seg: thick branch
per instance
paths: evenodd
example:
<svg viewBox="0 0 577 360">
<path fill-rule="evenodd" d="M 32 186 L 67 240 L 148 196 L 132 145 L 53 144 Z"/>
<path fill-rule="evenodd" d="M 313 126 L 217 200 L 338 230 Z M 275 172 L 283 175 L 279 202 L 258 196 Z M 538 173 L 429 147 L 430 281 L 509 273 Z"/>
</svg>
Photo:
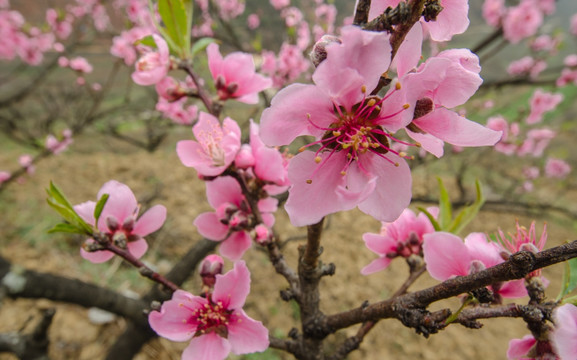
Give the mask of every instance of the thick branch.
<svg viewBox="0 0 577 360">
<path fill-rule="evenodd" d="M 32 334 L 22 335 L 18 333 L 12 333 L 0 334 L 0 353 L 5 352 L 9 352 L 15 354 L 20 360 L 49 360 L 48 351 L 49 341 L 47 336 L 49 328 L 52 322 L 53 317 L 55 313 L 54 309 L 48 309 L 43 312 L 42 318 L 35 328 Z"/>
<path fill-rule="evenodd" d="M 577 257 L 577 240 L 573 242 L 543 251 L 536 254 L 524 251 L 512 255 L 508 261 L 471 275 L 453 278 L 435 286 L 374 304 L 338 314 L 327 316 L 318 324 L 318 329 L 325 336 L 339 329 L 348 327 L 366 321 L 388 318 L 397 318 L 402 319 L 408 312 L 423 311 L 428 305 L 439 300 L 448 298 L 499 282 L 503 282 L 523 278 L 532 271 Z"/>
</svg>

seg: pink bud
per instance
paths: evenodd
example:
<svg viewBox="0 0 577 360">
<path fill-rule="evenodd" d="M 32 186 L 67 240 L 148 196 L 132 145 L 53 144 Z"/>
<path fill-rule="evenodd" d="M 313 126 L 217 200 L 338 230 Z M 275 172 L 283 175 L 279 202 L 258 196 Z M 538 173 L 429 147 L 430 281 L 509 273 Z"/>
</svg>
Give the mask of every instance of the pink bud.
<svg viewBox="0 0 577 360">
<path fill-rule="evenodd" d="M 255 234 L 254 238 L 256 242 L 262 245 L 265 245 L 271 242 L 272 236 L 271 232 L 269 228 L 263 224 L 258 224 L 254 229 Z"/>
<path fill-rule="evenodd" d="M 246 169 L 255 165 L 255 159 L 253 155 L 251 147 L 247 144 L 243 144 L 240 149 L 236 156 L 235 161 L 236 168 L 237 167 L 242 169 Z"/>
<path fill-rule="evenodd" d="M 223 258 L 217 255 L 213 254 L 204 258 L 199 268 L 199 273 L 202 278 L 203 285 L 207 286 L 211 289 L 214 285 L 216 280 L 216 275 L 222 274 L 223 267 L 224 263 Z"/>
<path fill-rule="evenodd" d="M 326 47 L 331 44 L 336 43 L 341 43 L 341 41 L 338 37 L 331 35 L 323 35 L 315 44 L 309 56 L 313 64 L 317 67 L 320 63 L 326 59 L 327 55 Z"/>
</svg>

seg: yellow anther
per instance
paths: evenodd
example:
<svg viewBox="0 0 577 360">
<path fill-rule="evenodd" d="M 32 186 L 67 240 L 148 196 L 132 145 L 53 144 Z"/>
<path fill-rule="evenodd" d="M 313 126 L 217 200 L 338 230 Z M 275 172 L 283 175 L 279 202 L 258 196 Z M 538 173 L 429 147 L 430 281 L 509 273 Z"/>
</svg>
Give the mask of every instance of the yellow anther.
<svg viewBox="0 0 577 360">
<path fill-rule="evenodd" d="M 368 106 L 371 107 L 375 105 L 376 104 L 376 100 L 374 99 L 370 99 L 367 103 Z"/>
<path fill-rule="evenodd" d="M 306 181 L 307 184 L 312 184 L 312 179 L 309 179 L 307 180 Z"/>
<path fill-rule="evenodd" d="M 362 85 L 361 88 L 362 93 L 366 93 L 367 89 L 365 85 Z"/>
<path fill-rule="evenodd" d="M 415 143 L 416 148 L 417 147 L 421 147 L 422 146 L 421 143 L 417 143 L 419 142 Z"/>
<path fill-rule="evenodd" d="M 304 145 L 302 148 L 301 146 L 298 150 L 299 152 L 303 152 L 305 149 Z"/>
<path fill-rule="evenodd" d="M 371 143 L 371 147 L 373 148 L 377 148 L 381 146 L 377 143 Z"/>
<path fill-rule="evenodd" d="M 402 157 L 407 157 L 407 153 L 403 152 L 399 152 L 399 156 Z"/>
<path fill-rule="evenodd" d="M 334 131 L 332 132 L 333 136 L 337 137 L 341 135 L 341 132 L 339 131 Z"/>
<path fill-rule="evenodd" d="M 408 104 L 404 104 L 403 107 L 405 109 L 411 108 L 409 107 L 411 106 L 407 103 Z"/>
<path fill-rule="evenodd" d="M 323 159 L 319 156 L 316 156 L 314 159 L 314 160 L 317 164 L 321 162 L 322 160 Z"/>
<path fill-rule="evenodd" d="M 349 148 L 351 145 L 350 143 L 346 143 L 342 145 L 342 148 L 345 149 Z"/>
<path fill-rule="evenodd" d="M 339 173 L 344 176 L 345 174 L 346 176 L 346 170 L 345 172 L 344 170 Z"/>
<path fill-rule="evenodd" d="M 369 147 L 369 143 L 365 141 L 364 143 L 363 141 L 361 145 L 365 148 L 368 148 Z"/>
<path fill-rule="evenodd" d="M 182 319 L 182 323 L 186 324 L 186 319 Z"/>
<path fill-rule="evenodd" d="M 400 90 L 401 88 L 401 83 L 399 82 L 398 81 L 395 85 L 396 90 Z"/>
<path fill-rule="evenodd" d="M 395 167 L 399 167 L 399 163 L 395 163 L 394 165 Z"/>
</svg>

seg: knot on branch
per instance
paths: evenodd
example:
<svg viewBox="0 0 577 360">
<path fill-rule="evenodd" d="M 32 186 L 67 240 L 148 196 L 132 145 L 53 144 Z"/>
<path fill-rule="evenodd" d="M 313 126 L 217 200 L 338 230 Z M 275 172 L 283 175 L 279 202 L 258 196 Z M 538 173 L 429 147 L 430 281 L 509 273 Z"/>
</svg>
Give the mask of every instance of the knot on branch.
<svg viewBox="0 0 577 360">
<path fill-rule="evenodd" d="M 423 16 L 426 22 L 432 21 L 436 21 L 437 16 L 440 14 L 443 9 L 443 8 L 440 3 L 439 0 L 427 0 L 425 4 L 423 12 Z"/>
<path fill-rule="evenodd" d="M 328 264 L 323 264 L 321 267 L 321 276 L 331 276 L 335 274 L 336 268 L 335 264 L 334 263 L 330 263 Z"/>
<path fill-rule="evenodd" d="M 302 325 L 303 333 L 305 337 L 317 339 L 321 339 L 326 338 L 327 334 L 323 325 L 325 321 L 325 315 L 321 314 L 313 317 Z"/>
<path fill-rule="evenodd" d="M 287 302 L 293 299 L 295 299 L 295 295 L 293 291 L 289 289 L 285 289 L 280 291 L 280 296 L 283 301 Z"/>
<path fill-rule="evenodd" d="M 395 309 L 396 316 L 404 325 L 415 329 L 417 334 L 422 334 L 426 339 L 430 335 L 436 333 L 445 327 L 445 320 L 451 315 L 451 311 L 447 309 L 432 314 L 428 311 L 424 309 L 410 309 L 398 306 Z"/>
<path fill-rule="evenodd" d="M 524 277 L 533 270 L 535 262 L 535 256 L 532 252 L 526 251 L 521 251 L 512 255 L 509 259 L 512 266 L 511 271 L 514 276 L 518 278 L 522 278 Z"/>
</svg>

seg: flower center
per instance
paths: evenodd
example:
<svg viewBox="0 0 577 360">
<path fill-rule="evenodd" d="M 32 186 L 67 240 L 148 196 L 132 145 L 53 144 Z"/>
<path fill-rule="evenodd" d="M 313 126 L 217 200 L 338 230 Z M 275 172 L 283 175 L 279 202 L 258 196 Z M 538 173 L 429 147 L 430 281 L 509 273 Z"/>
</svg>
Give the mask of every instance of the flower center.
<svg viewBox="0 0 577 360">
<path fill-rule="evenodd" d="M 203 335 L 207 333 L 214 332 L 223 337 L 227 337 L 228 333 L 228 325 L 232 317 L 232 311 L 225 308 L 221 302 L 216 303 L 211 302 L 209 294 L 209 302 L 201 307 L 192 310 L 192 318 L 197 321 L 197 329 L 195 336 Z"/>
<path fill-rule="evenodd" d="M 395 90 L 383 98 L 376 96 L 365 96 L 361 102 L 354 105 L 348 110 L 338 104 L 334 104 L 335 121 L 327 128 L 322 128 L 314 124 L 309 116 L 309 122 L 317 128 L 326 131 L 321 139 L 303 147 L 298 151 L 303 151 L 306 146 L 321 145 L 316 152 L 315 162 L 323 163 L 335 153 L 342 150 L 346 152 L 347 163 L 340 173 L 344 175 L 353 161 L 358 161 L 360 156 L 369 152 L 377 155 L 398 167 L 398 163 L 385 156 L 387 152 L 403 158 L 413 159 L 403 152 L 397 152 L 390 147 L 390 140 L 409 146 L 414 145 L 395 138 L 378 124 L 393 117 L 408 108 L 408 104 L 402 106 L 400 110 L 391 114 L 381 114 L 381 105 L 396 91 L 400 90 L 400 84 L 397 84 Z M 323 160 L 319 154 L 326 151 L 330 151 L 329 155 Z M 364 85 L 361 92 L 366 93 Z"/>
<path fill-rule="evenodd" d="M 203 130 L 199 131 L 196 137 L 198 141 L 202 148 L 203 149 L 198 151 L 202 153 L 211 160 L 214 166 L 225 166 L 225 153 L 221 145 L 222 140 L 223 142 L 224 135 L 223 131 L 219 125 L 214 125 L 209 131 Z"/>
</svg>

